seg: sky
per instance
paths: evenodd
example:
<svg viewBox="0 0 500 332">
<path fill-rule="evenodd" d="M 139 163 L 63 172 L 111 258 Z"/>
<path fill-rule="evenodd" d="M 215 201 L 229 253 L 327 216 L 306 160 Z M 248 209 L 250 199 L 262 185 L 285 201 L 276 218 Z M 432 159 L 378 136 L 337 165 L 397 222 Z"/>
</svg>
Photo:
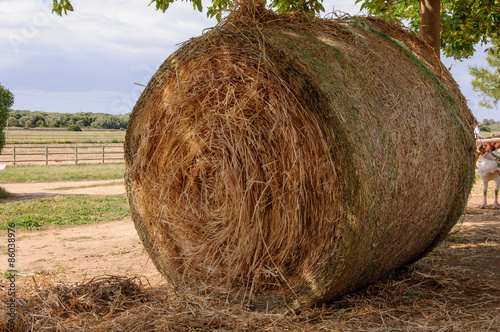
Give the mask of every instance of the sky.
<svg viewBox="0 0 500 332">
<path fill-rule="evenodd" d="M 22 110 L 69 113 L 84 112 L 123 114 L 131 111 L 143 89 L 139 84 L 145 85 L 165 59 L 178 48 L 179 44 L 202 34 L 203 30 L 214 26 L 217 21 L 206 17 L 206 8 L 202 14 L 193 8 L 192 4 L 184 1 L 175 1 L 165 13 L 155 10 L 154 5 L 148 6 L 150 0 L 71 0 L 75 11 L 61 17 L 51 13 L 52 0 L 0 0 L 0 83 L 14 94 L 15 102 L 12 109 Z M 479 105 L 480 98 L 472 88 L 468 65 L 487 66 L 484 46 L 478 48 L 473 58 L 458 62 L 452 59 L 441 58 L 444 64 L 452 73 L 476 118 L 481 121 L 485 118 L 500 121 L 500 109 L 489 110 Z M 325 14 L 337 10 L 353 15 L 361 14 L 354 0 L 324 0 Z M 209 2 L 204 0 L 205 9 Z"/>
</svg>

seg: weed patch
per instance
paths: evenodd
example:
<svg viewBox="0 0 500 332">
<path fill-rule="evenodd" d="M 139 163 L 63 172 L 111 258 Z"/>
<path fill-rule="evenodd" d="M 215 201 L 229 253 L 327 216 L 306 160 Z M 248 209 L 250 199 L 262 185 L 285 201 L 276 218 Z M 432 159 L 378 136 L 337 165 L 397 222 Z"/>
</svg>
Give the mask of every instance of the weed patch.
<svg viewBox="0 0 500 332">
<path fill-rule="evenodd" d="M 10 195 L 9 193 L 5 191 L 1 186 L 0 189 L 0 199 L 9 197 Z"/>
</svg>

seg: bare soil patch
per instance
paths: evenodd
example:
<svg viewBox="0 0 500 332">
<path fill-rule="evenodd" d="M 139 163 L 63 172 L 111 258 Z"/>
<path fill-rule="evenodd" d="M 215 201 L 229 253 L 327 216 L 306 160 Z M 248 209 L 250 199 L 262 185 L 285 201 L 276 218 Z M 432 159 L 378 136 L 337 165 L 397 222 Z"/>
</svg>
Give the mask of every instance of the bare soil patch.
<svg viewBox="0 0 500 332">
<path fill-rule="evenodd" d="M 483 194 L 474 194 L 474 193 L 470 196 L 467 208 L 467 213 L 463 223 L 464 226 L 478 228 L 489 228 L 493 229 L 500 230 L 500 209 L 491 209 L 492 204 L 493 200 L 492 194 L 488 196 L 488 200 L 489 204 L 486 209 L 480 209 L 480 205 L 482 204 L 483 200 Z"/>
<path fill-rule="evenodd" d="M 52 281 L 61 282 L 81 282 L 100 275 L 125 275 L 132 276 L 141 275 L 157 283 L 162 279 L 145 252 L 136 232 L 131 217 L 122 220 L 74 227 L 60 228 L 53 228 L 42 231 L 24 231 L 18 232 L 17 243 L 17 256 L 19 276 L 33 283 L 37 278 L 49 277 Z"/>
<path fill-rule="evenodd" d="M 51 197 L 59 195 L 112 195 L 125 193 L 125 189 L 123 184 L 123 180 L 96 180 L 92 181 L 71 181 L 59 182 L 37 183 L 15 183 L 1 184 L 1 186 L 8 192 L 13 195 L 0 201 L 0 203 L 38 198 Z"/>
<path fill-rule="evenodd" d="M 130 218 L 97 224 L 37 231 L 18 231 L 17 236 L 17 324 L 15 328 L 0 321 L 0 330 L 9 329 L 23 331 L 27 329 L 57 331 L 75 330 L 96 331 L 231 330 L 306 331 L 321 330 L 340 331 L 500 331 L 500 210 L 479 209 L 483 197 L 473 191 L 464 220 L 458 224 L 443 243 L 427 256 L 416 263 L 400 270 L 368 288 L 346 296 L 333 303 L 300 311 L 265 312 L 252 310 L 244 306 L 219 299 L 180 293 L 164 282 L 144 251 Z M 111 181 L 82 181 L 84 182 L 1 185 L 15 194 L 15 199 L 25 199 L 60 194 L 108 194 L 124 192 L 123 184 L 93 187 Z M 0 282 L 0 316 L 7 312 L 9 281 L 3 277 Z M 6 234 L 3 230 L 0 241 L 7 244 Z M 3 255 L 2 267 L 7 265 L 7 256 Z"/>
</svg>

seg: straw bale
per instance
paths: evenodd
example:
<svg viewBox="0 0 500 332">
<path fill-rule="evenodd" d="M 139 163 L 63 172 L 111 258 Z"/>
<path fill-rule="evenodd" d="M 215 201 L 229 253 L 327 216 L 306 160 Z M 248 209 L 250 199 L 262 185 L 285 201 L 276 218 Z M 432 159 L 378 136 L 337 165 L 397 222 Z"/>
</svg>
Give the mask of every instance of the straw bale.
<svg viewBox="0 0 500 332">
<path fill-rule="evenodd" d="M 126 185 L 134 221 L 140 237 L 155 265 L 170 282 L 183 291 L 190 290 L 243 302 L 255 307 L 300 307 L 327 301 L 372 283 L 403 265 L 419 259 L 438 244 L 462 215 L 474 177 L 473 153 L 475 145 L 472 133 L 475 120 L 451 75 L 421 40 L 398 26 L 373 18 L 320 19 L 296 13 L 281 15 L 262 10 L 243 17 L 234 14 L 213 29 L 185 43 L 164 62 L 148 84 L 133 110 L 125 142 Z"/>
</svg>

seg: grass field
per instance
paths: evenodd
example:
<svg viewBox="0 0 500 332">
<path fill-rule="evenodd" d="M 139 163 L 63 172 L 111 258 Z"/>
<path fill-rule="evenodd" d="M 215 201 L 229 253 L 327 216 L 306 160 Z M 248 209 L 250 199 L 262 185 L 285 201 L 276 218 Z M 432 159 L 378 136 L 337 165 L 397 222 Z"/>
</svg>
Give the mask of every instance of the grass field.
<svg viewBox="0 0 500 332">
<path fill-rule="evenodd" d="M 37 144 L 60 143 L 124 143 L 125 131 L 123 130 L 102 131 L 96 130 L 84 130 L 80 132 L 69 131 L 65 130 L 51 129 L 37 130 L 39 129 L 28 129 L 24 130 L 18 129 L 5 130 L 6 138 L 6 144 Z"/>
<path fill-rule="evenodd" d="M 100 180 L 119 179 L 123 178 L 125 168 L 123 163 L 116 163 L 114 164 L 92 164 L 70 165 L 32 165 L 9 167 L 0 172 L 0 183 L 48 182 L 69 181 L 94 180 Z"/>
</svg>

